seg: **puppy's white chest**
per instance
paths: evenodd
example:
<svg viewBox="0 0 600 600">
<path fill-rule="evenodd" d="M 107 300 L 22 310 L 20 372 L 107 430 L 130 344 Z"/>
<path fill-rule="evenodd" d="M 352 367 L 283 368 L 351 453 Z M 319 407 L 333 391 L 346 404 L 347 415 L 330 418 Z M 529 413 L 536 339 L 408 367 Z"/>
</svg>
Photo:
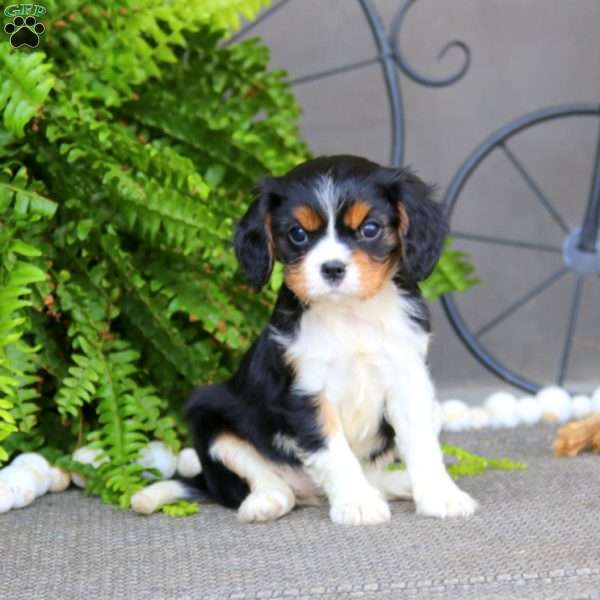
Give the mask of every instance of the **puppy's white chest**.
<svg viewBox="0 0 600 600">
<path fill-rule="evenodd" d="M 402 353 L 426 352 L 427 336 L 411 321 L 408 302 L 400 296 L 391 284 L 371 300 L 331 302 L 313 306 L 303 315 L 297 337 L 287 346 L 286 355 L 295 368 L 297 374 L 296 385 L 305 393 L 322 396 L 335 407 L 348 442 L 358 456 L 367 457 L 377 444 L 383 413 L 386 393 L 394 383 L 403 362 Z"/>
</svg>

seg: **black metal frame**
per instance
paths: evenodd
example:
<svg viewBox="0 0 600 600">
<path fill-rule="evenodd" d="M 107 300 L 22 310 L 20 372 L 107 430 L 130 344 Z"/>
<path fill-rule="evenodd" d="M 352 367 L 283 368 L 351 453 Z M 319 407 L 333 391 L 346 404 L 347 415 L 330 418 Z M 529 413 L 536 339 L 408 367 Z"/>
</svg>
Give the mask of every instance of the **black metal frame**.
<svg viewBox="0 0 600 600">
<path fill-rule="evenodd" d="M 445 198 L 445 204 L 450 218 L 460 194 L 474 170 L 494 149 L 499 148 L 533 192 L 541 204 L 567 237 L 562 248 L 540 243 L 452 231 L 455 238 L 554 253 L 563 254 L 565 266 L 540 283 L 497 316 L 473 334 L 460 314 L 453 295 L 449 294 L 442 298 L 443 307 L 455 331 L 470 351 L 484 366 L 503 379 L 529 392 L 536 392 L 542 386 L 525 378 L 504 366 L 489 353 L 478 339 L 536 296 L 547 289 L 571 269 L 578 273 L 573 295 L 557 380 L 562 385 L 566 376 L 581 299 L 585 275 L 595 274 L 596 263 L 600 274 L 600 136 L 597 146 L 593 179 L 585 218 L 580 230 L 572 231 L 515 154 L 506 144 L 507 140 L 524 129 L 552 119 L 574 116 L 600 116 L 600 106 L 593 104 L 572 104 L 543 109 L 520 118 L 503 127 L 482 142 L 467 159 L 452 180 Z M 449 86 L 461 80 L 470 68 L 471 53 L 469 47 L 462 41 L 454 40 L 445 45 L 438 54 L 438 60 L 443 59 L 452 48 L 459 49 L 463 55 L 463 65 L 453 74 L 445 78 L 435 79 L 420 74 L 409 63 L 400 48 L 399 42 L 403 24 L 410 9 L 418 0 L 403 0 L 392 21 L 388 35 L 372 0 L 357 0 L 370 27 L 377 50 L 375 57 L 299 77 L 290 82 L 296 86 L 380 63 L 387 90 L 392 132 L 390 155 L 390 164 L 397 167 L 403 163 L 405 140 L 404 112 L 398 70 L 419 85 L 430 87 Z M 255 20 L 229 39 L 228 44 L 237 40 L 286 5 L 291 0 L 278 0 Z"/>
<path fill-rule="evenodd" d="M 409 10 L 418 0 L 403 0 L 394 18 L 388 35 L 372 0 L 357 0 L 369 25 L 376 45 L 377 53 L 374 57 L 328 69 L 323 71 L 298 77 L 289 83 L 296 85 L 304 84 L 380 63 L 388 94 L 392 134 L 390 156 L 390 166 L 400 166 L 403 162 L 405 138 L 404 111 L 398 73 L 398 69 L 413 81 L 427 87 L 442 87 L 452 85 L 464 77 L 470 66 L 470 49 L 463 41 L 455 40 L 448 43 L 438 54 L 438 60 L 443 59 L 452 48 L 460 49 L 464 56 L 463 64 L 456 73 L 446 78 L 438 79 L 427 77 L 420 74 L 411 66 L 400 49 L 399 39 L 403 23 Z M 255 20 L 247 25 L 229 39 L 228 44 L 235 42 L 290 2 L 290 0 L 280 0 L 274 3 Z"/>
</svg>

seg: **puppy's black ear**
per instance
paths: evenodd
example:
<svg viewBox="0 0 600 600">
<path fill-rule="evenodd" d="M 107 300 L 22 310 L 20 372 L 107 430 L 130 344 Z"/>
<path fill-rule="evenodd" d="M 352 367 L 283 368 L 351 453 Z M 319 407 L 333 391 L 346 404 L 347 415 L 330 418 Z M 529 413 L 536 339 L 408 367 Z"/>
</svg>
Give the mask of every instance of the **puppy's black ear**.
<svg viewBox="0 0 600 600">
<path fill-rule="evenodd" d="M 270 278 L 275 259 L 275 251 L 271 227 L 271 210 L 276 197 L 276 181 L 272 178 L 265 178 L 257 188 L 254 200 L 241 220 L 236 227 L 234 235 L 234 248 L 238 262 L 251 284 L 256 290 L 260 290 Z"/>
<path fill-rule="evenodd" d="M 388 195 L 395 204 L 398 211 L 400 236 L 402 240 L 405 266 L 408 275 L 418 281 L 424 280 L 430 275 L 441 255 L 445 238 L 448 232 L 448 225 L 443 207 L 432 199 L 434 189 L 407 169 L 396 170 L 390 174 L 386 168 L 388 178 L 386 187 Z"/>
</svg>

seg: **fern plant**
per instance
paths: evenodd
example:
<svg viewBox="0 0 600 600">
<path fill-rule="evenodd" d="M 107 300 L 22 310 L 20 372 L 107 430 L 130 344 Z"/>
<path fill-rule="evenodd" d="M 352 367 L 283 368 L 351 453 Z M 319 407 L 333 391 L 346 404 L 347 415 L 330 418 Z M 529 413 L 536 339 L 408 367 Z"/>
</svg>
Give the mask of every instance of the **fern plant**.
<svg viewBox="0 0 600 600">
<path fill-rule="evenodd" d="M 181 403 L 193 386 L 226 377 L 267 318 L 276 284 L 259 297 L 239 277 L 230 244 L 232 225 L 246 209 L 254 183 L 266 173 L 282 174 L 309 156 L 296 127 L 299 111 L 282 71 L 268 71 L 268 50 L 256 39 L 229 46 L 221 41 L 240 24 L 240 15 L 251 19 L 269 0 L 118 0 L 49 0 L 43 50 L 14 49 L 0 42 L 0 346 L 0 465 L 18 451 L 42 450 L 52 461 L 85 475 L 87 491 L 123 508 L 144 483 L 136 458 L 150 439 L 161 439 L 176 451 L 187 433 L 179 418 Z M 428 295 L 466 285 L 461 257 L 448 253 Z M 103 463 L 97 468 L 73 462 L 71 452 L 86 443 L 100 450 Z M 184 502 L 167 509 L 176 516 L 194 510 Z"/>
<path fill-rule="evenodd" d="M 266 0 L 217 0 L 160 2 L 145 0 L 85 2 L 68 0 L 47 2 L 48 18 L 42 50 L 30 51 L 0 43 L 0 260 L 0 463 L 22 450 L 41 449 L 56 462 L 80 471 L 87 477 L 87 490 L 123 507 L 144 482 L 136 458 L 150 439 L 160 439 L 176 450 L 186 432 L 179 421 L 180 403 L 192 386 L 226 374 L 267 313 L 270 297 L 254 298 L 238 276 L 229 246 L 231 225 L 244 209 L 255 181 L 268 172 L 282 173 L 309 155 L 297 132 L 298 108 L 281 72 L 267 71 L 268 52 L 256 39 L 229 47 L 220 44 L 225 35 L 264 6 Z M 105 461 L 96 469 L 74 464 L 69 455 L 82 443 L 99 448 Z"/>
</svg>

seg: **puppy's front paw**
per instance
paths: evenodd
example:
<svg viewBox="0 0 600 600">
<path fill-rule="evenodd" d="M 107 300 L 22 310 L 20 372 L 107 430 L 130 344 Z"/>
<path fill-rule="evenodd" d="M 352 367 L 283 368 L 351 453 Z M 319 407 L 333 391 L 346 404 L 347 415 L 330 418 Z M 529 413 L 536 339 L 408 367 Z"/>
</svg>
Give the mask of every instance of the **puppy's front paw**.
<svg viewBox="0 0 600 600">
<path fill-rule="evenodd" d="M 477 502 L 466 493 L 464 492 L 448 477 L 448 479 L 440 483 L 429 484 L 415 493 L 414 498 L 417 509 L 417 513 L 422 515 L 440 518 L 453 517 L 467 517 L 473 515 L 477 508 Z"/>
<path fill-rule="evenodd" d="M 270 490 L 258 490 L 249 494 L 239 507 L 238 512 L 238 519 L 242 522 L 246 523 L 271 521 L 282 517 L 293 509 L 295 500 L 291 491 L 281 489 L 274 489 Z"/>
<path fill-rule="evenodd" d="M 379 524 L 389 521 L 391 517 L 390 509 L 386 501 L 382 497 L 378 490 L 370 486 L 352 493 L 348 493 L 341 498 L 333 502 L 330 511 L 330 515 L 333 522 L 346 525 L 356 525 Z"/>
</svg>

